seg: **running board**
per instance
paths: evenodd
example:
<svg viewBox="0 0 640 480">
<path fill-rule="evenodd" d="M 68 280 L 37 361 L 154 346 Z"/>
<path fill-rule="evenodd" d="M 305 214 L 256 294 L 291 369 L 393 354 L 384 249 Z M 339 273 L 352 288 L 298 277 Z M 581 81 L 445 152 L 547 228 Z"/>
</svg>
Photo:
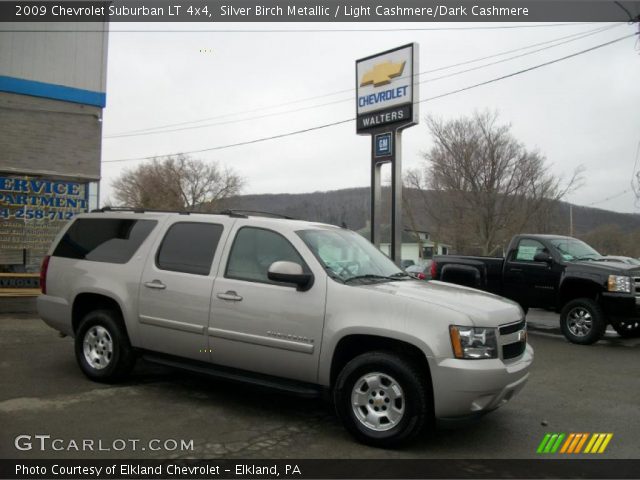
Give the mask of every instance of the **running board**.
<svg viewBox="0 0 640 480">
<path fill-rule="evenodd" d="M 148 352 L 144 352 L 141 357 L 150 362 L 170 367 L 188 370 L 197 373 L 237 382 L 246 383 L 261 387 L 277 390 L 285 393 L 308 398 L 319 398 L 324 396 L 324 389 L 320 386 L 308 383 L 271 376 L 217 365 L 187 360 L 176 357 Z"/>
</svg>

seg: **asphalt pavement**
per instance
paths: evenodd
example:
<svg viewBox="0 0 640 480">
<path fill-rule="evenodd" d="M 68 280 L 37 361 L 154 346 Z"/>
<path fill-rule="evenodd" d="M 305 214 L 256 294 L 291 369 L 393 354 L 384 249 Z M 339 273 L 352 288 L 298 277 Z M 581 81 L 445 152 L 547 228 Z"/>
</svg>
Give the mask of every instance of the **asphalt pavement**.
<svg viewBox="0 0 640 480">
<path fill-rule="evenodd" d="M 529 315 L 530 332 L 529 339 L 535 350 L 535 361 L 528 384 L 509 404 L 473 423 L 439 430 L 397 450 L 380 450 L 357 444 L 341 426 L 330 405 L 318 400 L 308 400 L 139 362 L 130 380 L 120 385 L 102 385 L 87 380 L 75 364 L 72 339 L 63 338 L 31 314 L 0 314 L 0 458 L 535 458 L 538 444 L 547 432 L 611 432 L 614 436 L 601 458 L 640 458 L 640 339 L 621 339 L 609 331 L 605 339 L 590 347 L 570 344 L 559 334 L 557 314 L 533 310 Z"/>
</svg>

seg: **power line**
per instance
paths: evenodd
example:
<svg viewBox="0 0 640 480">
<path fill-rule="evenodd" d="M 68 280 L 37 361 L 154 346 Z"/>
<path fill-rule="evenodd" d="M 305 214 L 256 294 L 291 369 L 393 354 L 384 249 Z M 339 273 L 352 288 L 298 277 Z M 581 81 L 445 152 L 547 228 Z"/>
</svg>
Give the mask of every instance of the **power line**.
<svg viewBox="0 0 640 480">
<path fill-rule="evenodd" d="M 596 50 L 632 37 L 638 35 L 638 33 L 627 35 L 605 43 L 600 44 L 590 48 L 540 64 L 509 74 L 505 75 L 477 84 L 459 89 L 422 100 L 415 103 L 419 103 L 445 97 L 453 94 L 462 92 L 474 88 L 512 77 L 553 64 Z"/>
<path fill-rule="evenodd" d="M 80 32 L 99 33 L 177 33 L 195 34 L 200 33 L 306 33 L 374 32 L 430 31 L 486 30 L 516 29 L 525 28 L 537 28 L 570 26 L 599 23 L 600 22 L 567 22 L 563 23 L 548 23 L 521 25 L 470 26 L 460 27 L 412 27 L 385 29 L 372 28 L 360 29 L 244 29 L 210 29 L 188 30 L 146 29 L 113 29 L 109 30 L 101 29 L 72 30 L 42 29 L 23 29 L 19 30 L 15 29 L 0 30 L 0 32 L 25 33 L 76 33 Z"/>
<path fill-rule="evenodd" d="M 126 133 L 103 137 L 106 139 L 121 138 L 139 136 L 143 136 L 189 130 L 232 124 L 259 119 L 289 114 L 307 110 L 310 110 L 347 102 L 351 102 L 355 99 L 351 97 L 315 105 L 308 106 L 295 109 L 269 113 L 251 117 L 224 121 L 202 125 L 188 126 L 172 129 L 158 130 L 136 133 Z M 517 55 L 467 69 L 420 81 L 419 84 L 423 84 L 455 76 L 496 65 L 502 63 L 537 53 L 597 34 L 609 29 L 619 26 L 620 24 L 601 28 L 561 42 Z M 421 75 L 434 71 L 434 70 L 419 73 L 416 75 Z M 434 69 L 437 71 L 445 69 L 445 68 Z M 411 75 L 409 75 L 398 78 L 407 78 Z M 353 91 L 356 89 L 351 89 L 348 91 Z"/>
<path fill-rule="evenodd" d="M 503 80 L 575 57 L 616 43 L 639 34 L 633 33 L 589 48 L 578 52 L 505 75 L 472 85 L 421 100 L 415 103 L 421 103 L 434 100 L 466 91 Z M 171 156 L 179 153 L 186 154 L 193 154 L 214 151 L 267 141 L 308 132 L 322 129 L 350 122 L 355 120 L 355 118 L 350 118 L 339 121 L 308 128 L 267 137 L 263 137 L 239 143 L 223 145 L 190 151 L 159 155 L 121 159 L 108 160 L 104 160 L 103 163 L 114 163 L 118 162 L 147 160 L 155 158 L 159 156 Z"/>
<path fill-rule="evenodd" d="M 348 119 L 295 131 L 251 140 L 237 143 L 191 151 L 181 153 L 186 155 L 207 152 L 257 143 L 303 133 L 322 129 L 350 122 L 356 119 L 353 118 Z M 102 163 L 111 163 L 138 160 L 147 160 L 162 156 L 172 156 L 178 154 L 174 153 L 172 154 L 158 155 L 146 157 L 124 159 L 108 160 L 103 161 Z"/>
<path fill-rule="evenodd" d="M 164 130 L 173 127 L 178 127 L 246 113 L 251 113 L 327 97 L 355 91 L 354 87 L 319 95 L 295 100 L 283 103 L 219 115 L 202 119 L 127 131 L 105 136 L 104 139 L 128 137 L 137 134 L 165 133 L 188 129 Z M 600 33 L 625 24 L 615 24 L 569 35 L 501 52 L 494 54 L 420 72 L 416 75 L 423 75 L 462 66 L 524 50 L 568 39 L 571 39 L 548 47 L 552 48 Z M 195 126 L 192 128 L 201 128 L 245 121 L 296 112 L 308 109 L 313 109 L 353 100 L 349 98 L 287 111 L 274 113 L 243 119 L 239 119 L 199 126 Z M 499 61 L 448 75 L 453 76 L 477 69 L 494 65 L 503 61 Z M 544 50 L 543 48 L 503 60 L 507 61 Z M 447 78 L 447 76 L 435 78 L 421 83 Z"/>
<path fill-rule="evenodd" d="M 630 190 L 632 189 L 627 189 L 625 190 L 620 192 L 614 195 L 595 202 L 589 203 L 591 204 L 584 205 L 584 207 L 589 207 L 603 203 L 620 197 L 632 191 Z"/>
</svg>

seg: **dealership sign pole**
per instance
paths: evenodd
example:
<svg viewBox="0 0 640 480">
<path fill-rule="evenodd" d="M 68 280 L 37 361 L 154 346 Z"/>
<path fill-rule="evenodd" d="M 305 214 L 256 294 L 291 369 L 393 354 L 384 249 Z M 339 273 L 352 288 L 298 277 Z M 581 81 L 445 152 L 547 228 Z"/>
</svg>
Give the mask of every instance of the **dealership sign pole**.
<svg viewBox="0 0 640 480">
<path fill-rule="evenodd" d="M 418 83 L 417 79 L 418 63 L 418 43 L 412 43 L 400 47 L 357 60 L 356 65 L 356 108 L 357 114 L 356 125 L 357 135 L 371 135 L 371 209 L 370 213 L 371 241 L 376 247 L 380 248 L 380 227 L 379 220 L 381 201 L 381 168 L 384 163 L 392 163 L 391 237 L 390 257 L 399 266 L 401 261 L 402 223 L 402 182 L 401 159 L 401 136 L 402 130 L 418 123 Z"/>
</svg>

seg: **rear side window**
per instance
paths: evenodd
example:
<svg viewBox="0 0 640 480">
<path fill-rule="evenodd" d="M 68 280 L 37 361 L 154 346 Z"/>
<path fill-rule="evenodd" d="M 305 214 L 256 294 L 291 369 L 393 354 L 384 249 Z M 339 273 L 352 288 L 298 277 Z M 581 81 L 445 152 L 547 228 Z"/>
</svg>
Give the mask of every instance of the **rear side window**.
<svg viewBox="0 0 640 480">
<path fill-rule="evenodd" d="M 68 229 L 54 250 L 53 256 L 87 260 L 100 262 L 124 264 L 130 260 L 157 223 L 155 220 L 96 218 L 88 218 L 84 219 L 77 219 Z"/>
<path fill-rule="evenodd" d="M 156 263 L 159 269 L 201 275 L 209 275 L 213 258 L 223 230 L 222 225 L 205 223 L 181 222 L 172 225 L 167 232 L 158 251 Z"/>
</svg>

